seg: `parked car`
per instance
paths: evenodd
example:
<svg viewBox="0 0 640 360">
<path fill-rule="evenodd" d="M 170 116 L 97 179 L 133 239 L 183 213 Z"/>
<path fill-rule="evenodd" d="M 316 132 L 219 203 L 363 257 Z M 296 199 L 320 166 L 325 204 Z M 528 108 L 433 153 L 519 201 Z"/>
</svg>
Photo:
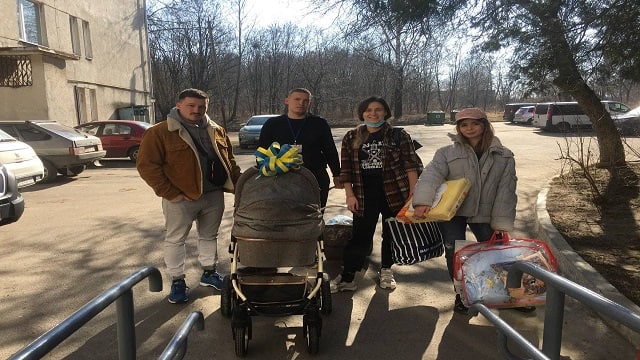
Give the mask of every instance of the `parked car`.
<svg viewBox="0 0 640 360">
<path fill-rule="evenodd" d="M 43 179 L 44 173 L 44 168 L 43 164 L 32 147 L 27 144 L 16 139 L 0 129 L 0 162 L 14 174 L 19 187 L 23 187 L 34 184 Z"/>
<path fill-rule="evenodd" d="M 503 121 L 513 122 L 514 117 L 517 110 L 522 107 L 525 106 L 534 106 L 537 104 L 533 103 L 507 103 L 509 104 L 505 104 L 503 116 Z"/>
<path fill-rule="evenodd" d="M 65 176 L 76 176 L 86 169 L 86 165 L 104 157 L 106 153 L 99 138 L 82 132 L 52 120 L 35 120 L 31 121 L 0 121 L 0 128 L 15 138 L 30 145 L 44 164 L 44 175 L 42 183 L 55 181 L 58 174 Z"/>
<path fill-rule="evenodd" d="M 547 131 L 558 131 L 565 132 L 580 128 L 587 129 L 592 129 L 592 124 L 591 119 L 585 114 L 581 106 L 576 102 L 549 102 L 545 103 L 540 103 L 536 104 L 533 116 L 533 125 Z M 629 111 L 630 107 L 616 101 L 605 100 L 601 102 L 614 119 Z"/>
<path fill-rule="evenodd" d="M 536 106 L 523 106 L 518 109 L 515 113 L 512 122 L 515 123 L 522 123 L 526 124 L 531 125 L 533 120 L 533 115 L 535 107 Z"/>
<path fill-rule="evenodd" d="M 272 115 L 257 115 L 253 116 L 245 123 L 243 123 L 238 133 L 239 141 L 239 146 L 242 148 L 247 148 L 250 146 L 257 146 L 260 134 L 262 127 L 267 120 L 273 117 L 280 116 L 271 114 Z"/>
<path fill-rule="evenodd" d="M 637 107 L 621 115 L 614 117 L 613 120 L 620 134 L 627 136 L 640 136 L 640 107 Z"/>
<path fill-rule="evenodd" d="M 76 129 L 91 135 L 97 136 L 101 140 L 103 148 L 106 152 L 106 158 L 116 158 L 129 157 L 134 163 L 137 159 L 140 142 L 145 131 L 153 125 L 145 122 L 129 120 L 105 120 L 101 121 L 95 121 L 79 125 L 74 127 Z"/>
<path fill-rule="evenodd" d="M 5 225 L 17 221 L 22 215 L 24 211 L 24 200 L 18 189 L 18 184 L 12 172 L 0 162 L 0 225 Z"/>
</svg>

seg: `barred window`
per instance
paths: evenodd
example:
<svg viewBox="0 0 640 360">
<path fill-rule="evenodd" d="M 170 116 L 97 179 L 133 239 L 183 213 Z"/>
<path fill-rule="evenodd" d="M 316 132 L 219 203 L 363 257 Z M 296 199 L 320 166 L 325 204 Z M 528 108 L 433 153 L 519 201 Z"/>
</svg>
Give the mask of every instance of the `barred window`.
<svg viewBox="0 0 640 360">
<path fill-rule="evenodd" d="M 33 85 L 31 60 L 29 56 L 0 56 L 0 87 L 12 87 L 31 86 Z"/>
</svg>

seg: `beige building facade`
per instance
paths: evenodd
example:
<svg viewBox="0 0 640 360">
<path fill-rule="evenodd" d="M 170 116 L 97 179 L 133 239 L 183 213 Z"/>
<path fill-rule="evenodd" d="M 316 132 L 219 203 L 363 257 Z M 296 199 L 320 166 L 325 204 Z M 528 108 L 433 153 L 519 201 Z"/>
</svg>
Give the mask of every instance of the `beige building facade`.
<svg viewBox="0 0 640 360">
<path fill-rule="evenodd" d="M 71 126 L 95 120 L 116 119 L 134 119 L 153 123 L 153 99 L 145 12 L 146 0 L 114 0 L 106 1 L 84 0 L 0 0 L 0 66 L 0 120 L 27 120 L 50 119 Z"/>
</svg>

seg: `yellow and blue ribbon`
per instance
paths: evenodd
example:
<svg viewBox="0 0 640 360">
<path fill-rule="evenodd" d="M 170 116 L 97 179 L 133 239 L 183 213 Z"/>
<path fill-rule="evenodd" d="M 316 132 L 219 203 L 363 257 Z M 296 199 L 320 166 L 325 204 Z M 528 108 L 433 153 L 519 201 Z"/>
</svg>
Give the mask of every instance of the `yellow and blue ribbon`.
<svg viewBox="0 0 640 360">
<path fill-rule="evenodd" d="M 275 176 L 279 174 L 283 174 L 287 172 L 291 169 L 297 169 L 303 164 L 302 155 L 298 153 L 298 149 L 288 144 L 281 145 L 277 142 L 273 142 L 268 149 L 260 147 L 254 153 L 259 170 L 261 176 Z"/>
</svg>

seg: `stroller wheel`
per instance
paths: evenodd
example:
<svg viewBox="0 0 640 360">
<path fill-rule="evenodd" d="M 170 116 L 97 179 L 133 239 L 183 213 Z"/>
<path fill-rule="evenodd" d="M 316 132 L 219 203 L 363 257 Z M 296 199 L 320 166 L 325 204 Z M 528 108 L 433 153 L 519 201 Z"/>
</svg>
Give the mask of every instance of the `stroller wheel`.
<svg viewBox="0 0 640 360">
<path fill-rule="evenodd" d="M 236 327 L 233 329 L 235 345 L 235 350 L 236 356 L 240 357 L 244 357 L 247 353 L 249 338 L 249 331 L 248 327 Z"/>
<path fill-rule="evenodd" d="M 233 291 L 230 276 L 226 275 L 223 280 L 223 283 L 221 291 L 221 314 L 225 317 L 230 317 L 232 313 Z"/>
<path fill-rule="evenodd" d="M 305 333 L 306 337 L 308 352 L 311 354 L 316 354 L 319 352 L 319 348 L 320 334 L 319 324 L 316 323 L 306 324 L 306 329 Z"/>
<path fill-rule="evenodd" d="M 332 297 L 330 289 L 330 282 L 327 280 L 323 280 L 320 291 L 320 309 L 322 314 L 327 315 L 332 312 Z"/>
</svg>

